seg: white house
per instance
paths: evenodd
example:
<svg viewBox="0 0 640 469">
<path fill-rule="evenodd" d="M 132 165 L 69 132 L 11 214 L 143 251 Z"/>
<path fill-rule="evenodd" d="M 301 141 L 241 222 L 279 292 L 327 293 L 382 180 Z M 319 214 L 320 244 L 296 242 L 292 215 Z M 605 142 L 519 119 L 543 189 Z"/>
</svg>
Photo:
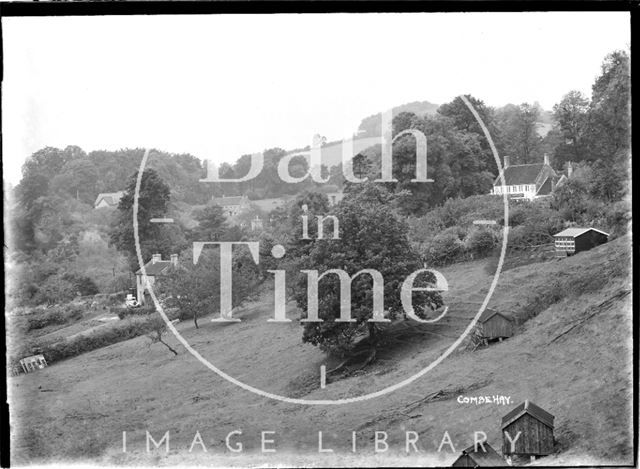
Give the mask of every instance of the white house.
<svg viewBox="0 0 640 469">
<path fill-rule="evenodd" d="M 146 280 L 140 268 L 136 273 L 136 285 L 137 299 L 140 304 L 145 304 L 145 292 L 148 288 L 148 286 L 153 286 L 155 283 L 156 277 L 166 274 L 171 266 L 178 266 L 178 254 L 172 254 L 170 260 L 162 260 L 161 254 L 153 254 L 151 260 L 144 266 L 146 273 Z"/>
<path fill-rule="evenodd" d="M 124 190 L 112 193 L 99 193 L 94 203 L 94 207 L 95 209 L 107 207 L 116 207 L 124 194 Z"/>
<path fill-rule="evenodd" d="M 226 216 L 230 218 L 236 216 L 244 210 L 249 207 L 249 199 L 244 195 L 240 196 L 218 197 L 213 197 L 213 202 L 217 205 L 221 206 Z"/>
<path fill-rule="evenodd" d="M 566 176 L 561 176 L 550 166 L 548 157 L 545 153 L 543 163 L 533 164 L 513 165 L 509 165 L 509 157 L 505 155 L 504 170 L 504 186 L 500 175 L 495 179 L 491 193 L 494 195 L 502 195 L 506 193 L 509 198 L 516 199 L 532 200 L 541 197 L 550 195 L 558 184 L 564 182 L 563 177 L 566 181 Z M 568 171 L 568 175 L 571 176 L 571 165 L 569 162 Z"/>
</svg>

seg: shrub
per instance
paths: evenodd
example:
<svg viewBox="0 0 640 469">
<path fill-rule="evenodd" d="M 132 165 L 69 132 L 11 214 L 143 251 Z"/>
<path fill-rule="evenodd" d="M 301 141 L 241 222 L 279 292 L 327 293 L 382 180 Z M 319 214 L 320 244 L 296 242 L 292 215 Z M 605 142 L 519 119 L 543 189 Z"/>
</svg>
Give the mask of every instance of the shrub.
<svg viewBox="0 0 640 469">
<path fill-rule="evenodd" d="M 44 314 L 29 318 L 27 324 L 27 331 L 41 329 L 51 325 L 62 324 L 66 321 L 61 310 L 57 308 L 53 308 L 49 311 L 45 311 Z"/>
<path fill-rule="evenodd" d="M 440 266 L 449 264 L 461 259 L 464 254 L 464 244 L 457 235 L 451 232 L 443 232 L 443 233 L 435 237 L 433 241 L 424 254 L 425 261 L 431 265 Z"/>
<path fill-rule="evenodd" d="M 50 304 L 58 304 L 66 302 L 72 299 L 76 296 L 76 290 L 73 284 L 70 282 L 57 275 L 52 275 L 45 280 L 43 284 L 39 286 L 37 292 L 34 296 L 34 302 L 37 304 L 41 304 L 45 303 Z"/>
<path fill-rule="evenodd" d="M 86 334 L 81 334 L 53 342 L 46 340 L 36 340 L 26 345 L 11 359 L 11 363 L 17 363 L 23 357 L 36 354 L 43 354 L 49 364 L 87 352 L 104 347 L 148 333 L 157 327 L 157 317 L 153 315 L 142 317 L 134 317 L 99 327 Z"/>
<path fill-rule="evenodd" d="M 83 309 L 78 305 L 68 304 L 70 305 L 58 306 L 42 310 L 38 307 L 31 317 L 28 317 L 26 330 L 28 331 L 40 329 L 54 325 L 60 325 L 79 320 L 83 315 Z"/>
<path fill-rule="evenodd" d="M 470 231 L 465 241 L 466 250 L 476 256 L 483 257 L 489 255 L 497 244 L 497 236 L 489 229 L 482 229 L 478 228 Z"/>
<path fill-rule="evenodd" d="M 95 295 L 100 292 L 98 288 L 92 279 L 84 275 L 79 274 L 75 273 L 66 273 L 63 275 L 63 279 L 72 284 L 76 292 L 83 296 Z"/>
<path fill-rule="evenodd" d="M 553 236 L 543 227 L 528 225 L 521 225 L 513 228 L 509 231 L 508 240 L 508 248 L 512 250 L 520 250 L 539 245 L 553 243 Z"/>
<path fill-rule="evenodd" d="M 155 306 L 142 306 L 137 308 L 119 307 L 112 307 L 111 312 L 117 315 L 121 320 L 131 316 L 142 316 L 149 315 L 155 312 Z"/>
</svg>

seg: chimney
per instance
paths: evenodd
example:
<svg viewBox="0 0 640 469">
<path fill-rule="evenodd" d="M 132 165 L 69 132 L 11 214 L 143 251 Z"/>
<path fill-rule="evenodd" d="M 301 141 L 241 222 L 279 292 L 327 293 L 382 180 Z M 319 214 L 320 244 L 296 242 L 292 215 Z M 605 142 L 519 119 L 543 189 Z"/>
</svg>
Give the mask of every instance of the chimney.
<svg viewBox="0 0 640 469">
<path fill-rule="evenodd" d="M 544 153 L 544 164 L 546 165 L 550 165 L 549 160 L 548 154 L 546 153 Z"/>
<path fill-rule="evenodd" d="M 154 263 L 161 261 L 161 254 L 153 254 L 152 257 L 152 264 L 156 264 Z"/>
<path fill-rule="evenodd" d="M 567 165 L 567 176 L 569 179 L 572 175 L 573 169 L 572 163 L 569 161 Z"/>
<path fill-rule="evenodd" d="M 171 254 L 170 258 L 171 264 L 175 267 L 179 266 L 178 265 L 178 254 Z"/>
<path fill-rule="evenodd" d="M 504 168 L 506 169 L 509 165 L 510 164 L 509 161 L 509 157 L 508 155 L 504 155 Z"/>
</svg>

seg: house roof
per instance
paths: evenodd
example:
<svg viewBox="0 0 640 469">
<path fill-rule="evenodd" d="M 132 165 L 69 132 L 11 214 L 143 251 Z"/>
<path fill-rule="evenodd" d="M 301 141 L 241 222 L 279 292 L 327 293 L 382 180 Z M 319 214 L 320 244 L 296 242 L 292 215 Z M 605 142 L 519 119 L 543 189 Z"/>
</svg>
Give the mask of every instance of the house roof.
<svg viewBox="0 0 640 469">
<path fill-rule="evenodd" d="M 496 315 L 499 315 L 503 317 L 509 321 L 513 321 L 513 317 L 507 313 L 500 312 L 495 310 L 485 309 L 479 319 L 479 321 L 483 323 L 487 321 Z"/>
<path fill-rule="evenodd" d="M 506 167 L 504 170 L 505 185 L 512 185 L 535 184 L 537 178 L 545 165 L 543 164 L 526 164 L 522 165 L 515 165 Z M 493 185 L 496 186 L 503 185 L 499 175 L 495 180 Z"/>
<path fill-rule="evenodd" d="M 108 204 L 112 206 L 117 204 L 124 194 L 124 190 L 112 193 L 99 193 L 93 205 L 98 205 L 103 198 Z"/>
<path fill-rule="evenodd" d="M 562 173 L 558 173 L 559 177 L 556 183 L 556 188 L 560 187 L 563 184 L 568 180 L 568 176 L 567 175 Z"/>
<path fill-rule="evenodd" d="M 507 462 L 505 461 L 489 443 L 485 442 L 481 445 L 478 443 L 476 452 L 476 445 L 472 445 L 464 450 L 462 452 L 462 456 L 467 455 L 475 461 L 478 466 L 483 467 L 495 467 L 508 466 Z"/>
<path fill-rule="evenodd" d="M 575 227 L 573 228 L 568 228 L 552 236 L 555 237 L 577 237 L 591 230 L 595 231 L 609 237 L 609 234 L 600 230 L 593 228 L 579 228 Z"/>
<path fill-rule="evenodd" d="M 249 201 L 259 207 L 262 211 L 269 212 L 274 209 L 285 205 L 289 201 L 284 198 L 272 198 L 268 199 L 261 199 Z"/>
<path fill-rule="evenodd" d="M 528 400 L 526 400 L 511 411 L 502 418 L 502 422 L 501 429 L 505 429 L 504 428 L 517 420 L 526 413 L 527 413 L 552 429 L 554 428 L 554 416 Z"/>
<path fill-rule="evenodd" d="M 166 269 L 171 265 L 171 260 L 162 260 L 154 262 L 150 261 L 144 266 L 146 271 L 147 276 L 154 276 L 163 274 Z M 142 275 L 142 269 L 140 269 L 134 273 L 137 275 Z"/>
<path fill-rule="evenodd" d="M 541 185 L 536 193 L 536 196 L 540 196 L 549 195 L 551 194 L 553 190 L 554 184 L 553 185 L 554 180 L 553 176 L 551 176 L 546 178 L 544 182 Z"/>
</svg>

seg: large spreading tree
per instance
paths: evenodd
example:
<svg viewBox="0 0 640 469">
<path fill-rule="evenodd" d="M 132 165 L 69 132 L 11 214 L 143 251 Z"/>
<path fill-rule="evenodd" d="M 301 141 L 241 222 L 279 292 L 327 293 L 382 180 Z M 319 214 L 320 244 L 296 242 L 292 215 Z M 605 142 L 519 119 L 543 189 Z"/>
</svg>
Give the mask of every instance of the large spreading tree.
<svg viewBox="0 0 640 469">
<path fill-rule="evenodd" d="M 142 173 L 140 188 L 138 196 L 138 232 L 142 257 L 145 262 L 155 253 L 160 253 L 165 258 L 183 248 L 185 244 L 184 236 L 179 226 L 172 224 L 153 223 L 151 219 L 164 217 L 168 214 L 170 199 L 170 189 L 154 169 L 147 169 Z M 118 214 L 115 224 L 111 229 L 110 236 L 110 243 L 126 255 L 132 270 L 137 270 L 139 266 L 136 249 L 133 222 L 133 210 L 138 173 L 136 172 L 130 179 L 128 186 L 118 205 Z"/>
<path fill-rule="evenodd" d="M 328 239 L 313 241 L 298 266 L 302 269 L 317 270 L 319 274 L 331 269 L 341 269 L 351 276 L 363 269 L 376 269 L 384 278 L 384 316 L 392 321 L 406 319 L 401 301 L 401 287 L 406 277 L 422 267 L 420 256 L 413 249 L 408 241 L 406 224 L 398 218 L 392 209 L 391 195 L 378 184 L 365 183 L 346 197 L 331 213 L 340 220 L 340 240 Z M 341 313 L 341 288 L 337 275 L 330 274 L 320 280 L 318 288 L 318 316 L 323 322 L 304 322 L 303 341 L 319 346 L 325 351 L 347 357 L 362 337 L 374 357 L 377 349 L 385 344 L 385 334 L 379 323 L 367 321 L 373 317 L 373 280 L 369 274 L 361 274 L 352 279 L 351 290 L 351 316 L 356 322 L 336 322 Z M 442 305 L 442 297 L 436 292 L 413 292 L 413 304 L 417 314 L 422 317 Z M 308 314 L 307 276 L 299 275 L 294 287 L 294 298 L 306 318 Z M 427 286 L 425 282 L 434 282 L 436 277 L 427 272 L 420 275 L 415 285 Z"/>
</svg>

